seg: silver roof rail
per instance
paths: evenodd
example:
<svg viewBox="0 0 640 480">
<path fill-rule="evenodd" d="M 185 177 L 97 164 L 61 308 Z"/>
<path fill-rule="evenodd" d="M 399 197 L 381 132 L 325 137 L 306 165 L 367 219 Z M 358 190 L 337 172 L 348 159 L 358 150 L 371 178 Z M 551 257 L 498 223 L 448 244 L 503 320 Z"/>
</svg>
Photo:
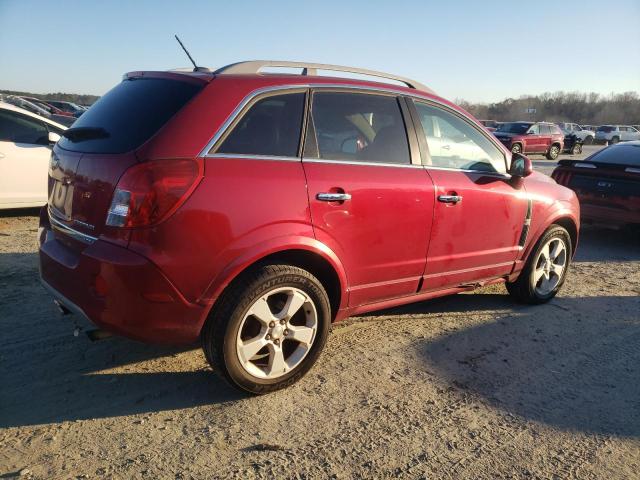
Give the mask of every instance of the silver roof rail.
<svg viewBox="0 0 640 480">
<path fill-rule="evenodd" d="M 258 74 L 263 68 L 268 67 L 303 68 L 302 75 L 316 76 L 318 70 L 323 70 L 352 73 L 375 77 L 383 78 L 400 82 L 411 88 L 424 91 L 430 93 L 435 93 L 432 89 L 418 82 L 411 79 L 382 72 L 352 67 L 327 64 L 289 61 L 264 60 L 257 60 L 253 61 L 245 61 L 232 64 L 222 67 L 212 73 L 217 74 Z"/>
</svg>

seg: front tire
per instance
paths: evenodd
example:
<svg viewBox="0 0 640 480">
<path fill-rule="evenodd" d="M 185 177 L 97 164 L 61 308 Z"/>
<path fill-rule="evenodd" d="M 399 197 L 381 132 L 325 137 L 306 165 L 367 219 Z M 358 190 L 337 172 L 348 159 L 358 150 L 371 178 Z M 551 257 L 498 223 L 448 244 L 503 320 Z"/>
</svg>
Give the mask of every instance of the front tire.
<svg viewBox="0 0 640 480">
<path fill-rule="evenodd" d="M 289 386 L 301 379 L 315 363 L 321 352 L 327 339 L 331 318 L 331 312 L 328 297 L 321 283 L 310 273 L 300 268 L 287 265 L 263 265 L 244 274 L 229 286 L 210 315 L 203 329 L 202 344 L 205 355 L 212 367 L 219 372 L 235 387 L 253 394 L 264 394 Z"/>
<path fill-rule="evenodd" d="M 584 143 L 586 145 L 592 145 L 594 142 L 594 137 L 590 135 L 585 138 Z"/>
<path fill-rule="evenodd" d="M 519 143 L 515 143 L 517 144 L 512 145 L 511 150 L 512 153 L 522 154 L 522 147 Z"/>
<path fill-rule="evenodd" d="M 577 143 L 575 144 L 574 144 L 571 150 L 571 154 L 574 155 L 578 155 L 582 153 L 582 145 Z"/>
<path fill-rule="evenodd" d="M 619 137 L 615 136 L 609 141 L 609 145 L 613 145 L 619 143 L 620 139 Z"/>
<path fill-rule="evenodd" d="M 558 144 L 553 144 L 550 148 L 546 155 L 546 158 L 550 160 L 556 160 L 560 152 L 560 148 Z"/>
<path fill-rule="evenodd" d="M 572 256 L 572 245 L 570 236 L 566 229 L 553 223 L 541 237 L 530 255 L 524 268 L 517 280 L 506 284 L 508 292 L 519 302 L 531 304 L 539 304 L 547 302 L 557 295 L 565 280 Z"/>
</svg>

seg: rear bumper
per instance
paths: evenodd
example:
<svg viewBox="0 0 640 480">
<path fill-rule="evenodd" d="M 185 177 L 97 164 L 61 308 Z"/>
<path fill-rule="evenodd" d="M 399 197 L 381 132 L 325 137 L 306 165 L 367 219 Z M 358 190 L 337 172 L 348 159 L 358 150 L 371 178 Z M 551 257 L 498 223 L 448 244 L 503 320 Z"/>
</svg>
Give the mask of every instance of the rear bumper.
<svg viewBox="0 0 640 480">
<path fill-rule="evenodd" d="M 99 240 L 89 245 L 80 252 L 74 251 L 56 239 L 56 234 L 49 225 L 46 216 L 42 214 L 39 235 L 39 252 L 41 281 L 57 300 L 74 313 L 81 315 L 104 330 L 127 337 L 147 342 L 177 344 L 188 344 L 196 342 L 207 314 L 205 307 L 187 302 L 160 270 L 145 258 L 124 248 Z"/>
<path fill-rule="evenodd" d="M 581 220 L 586 223 L 593 223 L 623 226 L 633 224 L 640 224 L 640 210 L 632 211 L 587 204 L 581 204 Z"/>
</svg>

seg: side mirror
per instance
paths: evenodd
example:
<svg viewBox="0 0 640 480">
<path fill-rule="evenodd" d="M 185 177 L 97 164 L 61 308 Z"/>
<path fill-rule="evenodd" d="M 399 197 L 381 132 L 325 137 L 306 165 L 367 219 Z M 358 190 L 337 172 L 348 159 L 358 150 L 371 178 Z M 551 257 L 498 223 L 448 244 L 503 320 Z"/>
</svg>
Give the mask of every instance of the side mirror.
<svg viewBox="0 0 640 480">
<path fill-rule="evenodd" d="M 514 177 L 521 178 L 529 176 L 533 171 L 533 166 L 531 160 L 527 157 L 523 155 L 518 153 L 513 153 L 511 161 L 511 167 L 509 173 Z"/>
<path fill-rule="evenodd" d="M 532 131 L 528 131 L 527 130 L 526 135 L 533 135 L 536 134 Z"/>
<path fill-rule="evenodd" d="M 50 144 L 54 144 L 60 140 L 60 135 L 54 132 L 49 132 L 48 135 L 48 140 Z"/>
</svg>

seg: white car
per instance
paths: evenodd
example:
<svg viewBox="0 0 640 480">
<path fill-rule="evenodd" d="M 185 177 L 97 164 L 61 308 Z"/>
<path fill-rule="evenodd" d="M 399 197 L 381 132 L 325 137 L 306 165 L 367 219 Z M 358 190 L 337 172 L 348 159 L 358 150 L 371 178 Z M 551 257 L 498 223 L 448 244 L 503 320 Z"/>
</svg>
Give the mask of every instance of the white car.
<svg viewBox="0 0 640 480">
<path fill-rule="evenodd" d="M 574 134 L 578 138 L 583 141 L 583 143 L 588 145 L 593 143 L 595 136 L 594 132 L 579 125 L 575 123 L 558 123 L 557 125 L 562 129 L 565 134 L 569 135 Z"/>
<path fill-rule="evenodd" d="M 595 141 L 613 144 L 624 141 L 640 140 L 640 131 L 633 127 L 626 125 L 603 125 L 598 127 L 595 136 Z"/>
<path fill-rule="evenodd" d="M 67 127 L 10 104 L 0 102 L 0 209 L 31 207 L 41 206 L 47 203 L 48 170 L 52 147 Z"/>
</svg>

